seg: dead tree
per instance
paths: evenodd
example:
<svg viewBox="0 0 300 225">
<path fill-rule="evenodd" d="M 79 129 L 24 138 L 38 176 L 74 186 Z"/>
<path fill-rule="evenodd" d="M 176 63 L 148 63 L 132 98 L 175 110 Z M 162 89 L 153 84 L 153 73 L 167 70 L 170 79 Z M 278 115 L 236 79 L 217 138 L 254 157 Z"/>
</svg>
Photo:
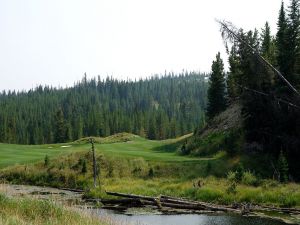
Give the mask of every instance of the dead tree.
<svg viewBox="0 0 300 225">
<path fill-rule="evenodd" d="M 90 138 L 90 142 L 92 146 L 92 150 L 93 164 L 93 176 L 94 184 L 94 188 L 96 188 L 97 184 L 96 180 L 97 176 L 97 168 L 96 161 L 95 152 L 94 143 L 94 139 L 92 138 Z"/>
</svg>

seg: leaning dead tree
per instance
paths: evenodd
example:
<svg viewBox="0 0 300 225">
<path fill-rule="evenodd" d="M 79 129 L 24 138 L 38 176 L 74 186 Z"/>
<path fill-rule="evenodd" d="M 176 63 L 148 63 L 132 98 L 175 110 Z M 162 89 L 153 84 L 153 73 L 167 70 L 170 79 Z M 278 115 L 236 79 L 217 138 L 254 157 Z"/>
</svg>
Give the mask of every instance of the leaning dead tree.
<svg viewBox="0 0 300 225">
<path fill-rule="evenodd" d="M 221 34 L 226 46 L 228 42 L 234 43 L 236 41 L 241 43 L 249 49 L 252 53 L 264 67 L 271 69 L 275 74 L 277 76 L 288 86 L 290 90 L 296 94 L 296 96 L 300 97 L 300 94 L 294 86 L 286 79 L 282 73 L 278 70 L 269 62 L 263 56 L 259 54 L 258 50 L 254 48 L 250 45 L 243 39 L 239 33 L 239 29 L 236 28 L 231 22 L 225 21 L 216 20 L 218 24 L 219 22 Z"/>
</svg>

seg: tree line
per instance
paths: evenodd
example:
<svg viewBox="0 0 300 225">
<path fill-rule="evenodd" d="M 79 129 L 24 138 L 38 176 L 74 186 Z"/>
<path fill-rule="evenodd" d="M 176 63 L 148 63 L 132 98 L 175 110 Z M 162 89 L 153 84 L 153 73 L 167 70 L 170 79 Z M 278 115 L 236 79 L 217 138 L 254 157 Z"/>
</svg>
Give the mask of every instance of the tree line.
<svg viewBox="0 0 300 225">
<path fill-rule="evenodd" d="M 152 139 L 163 139 L 176 137 L 193 131 L 197 126 L 201 126 L 205 121 L 205 114 L 207 83 L 205 79 L 205 75 L 197 72 L 183 72 L 178 74 L 171 73 L 136 81 L 121 81 L 108 77 L 102 80 L 100 76 L 89 80 L 85 75 L 81 81 L 68 88 L 55 88 L 47 86 L 39 86 L 28 91 L 18 92 L 14 91 L 2 92 L 0 96 L 0 142 L 26 144 L 60 143 L 75 140 L 87 136 L 107 136 L 120 132 L 128 132 Z"/>
<path fill-rule="evenodd" d="M 272 36 L 270 27 L 268 21 L 260 32 L 256 29 L 253 31 L 245 31 L 241 29 L 235 32 L 238 37 L 231 41 L 231 47 L 227 49 L 229 56 L 229 72 L 225 75 L 223 68 L 223 61 L 218 54 L 212 66 L 212 74 L 210 78 L 210 87 L 208 91 L 208 108 L 207 113 L 209 118 L 221 112 L 229 105 L 233 102 L 240 101 L 242 105 L 242 112 L 244 120 L 244 127 L 247 151 L 262 152 L 270 155 L 270 167 L 273 163 L 272 160 L 277 158 L 280 162 L 284 156 L 289 166 L 290 174 L 295 178 L 300 179 L 300 165 L 298 161 L 300 157 L 300 96 L 288 86 L 272 68 L 266 65 L 260 56 L 277 68 L 296 90 L 300 91 L 300 14 L 299 12 L 300 4 L 299 0 L 290 0 L 287 10 L 282 2 L 278 17 L 276 35 Z M 284 176 L 286 180 L 288 176 Z"/>
</svg>

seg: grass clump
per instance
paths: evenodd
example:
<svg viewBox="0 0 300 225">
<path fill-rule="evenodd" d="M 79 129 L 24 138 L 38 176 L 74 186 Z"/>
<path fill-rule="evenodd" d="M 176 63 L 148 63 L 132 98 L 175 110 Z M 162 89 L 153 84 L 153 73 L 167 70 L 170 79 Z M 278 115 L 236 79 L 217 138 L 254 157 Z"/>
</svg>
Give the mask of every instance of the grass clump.
<svg viewBox="0 0 300 225">
<path fill-rule="evenodd" d="M 72 224 L 81 225 L 97 225 L 112 224 L 107 221 L 102 221 L 100 220 L 76 211 L 69 208 L 69 209 L 49 201 L 40 200 L 24 199 L 17 199 L 9 198 L 1 194 L 0 195 L 0 224 L 9 225 L 14 224 L 23 225 L 28 224 L 45 225 L 43 224 L 52 225 L 68 225 Z"/>
</svg>

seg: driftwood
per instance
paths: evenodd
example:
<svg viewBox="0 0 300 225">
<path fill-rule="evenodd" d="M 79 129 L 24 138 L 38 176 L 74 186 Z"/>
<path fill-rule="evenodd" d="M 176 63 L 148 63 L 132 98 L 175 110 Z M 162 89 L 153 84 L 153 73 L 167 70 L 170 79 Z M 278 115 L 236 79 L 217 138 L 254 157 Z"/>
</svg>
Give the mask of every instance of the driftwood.
<svg viewBox="0 0 300 225">
<path fill-rule="evenodd" d="M 258 209 L 270 211 L 281 212 L 285 213 L 300 214 L 300 209 L 294 208 L 283 208 L 273 207 L 261 206 L 263 207 L 258 207 Z"/>
<path fill-rule="evenodd" d="M 149 206 L 157 208 L 163 212 L 171 212 L 178 213 L 182 212 L 187 213 L 196 212 L 200 213 L 207 212 L 224 212 L 235 213 L 244 215 L 246 214 L 250 214 L 255 211 L 269 211 L 285 213 L 296 214 L 300 214 L 300 209 L 294 208 L 281 208 L 262 206 L 254 206 L 248 203 L 244 204 L 234 204 L 231 206 L 227 206 L 207 203 L 205 202 L 195 201 L 189 200 L 185 198 L 177 198 L 169 196 L 162 195 L 157 197 L 145 196 L 132 194 L 128 194 L 115 192 L 107 192 L 106 193 L 112 196 L 121 197 L 124 199 L 116 199 L 110 200 L 98 199 L 98 201 L 103 203 L 106 206 L 113 205 L 123 207 L 125 206 L 130 207 L 149 207 Z"/>
<path fill-rule="evenodd" d="M 59 188 L 57 189 L 68 191 L 80 193 L 83 193 L 85 191 L 80 189 L 64 188 Z"/>
<path fill-rule="evenodd" d="M 118 203 L 118 199 L 111 202 L 110 203 L 116 204 L 120 204 L 120 205 L 125 202 L 130 203 L 127 205 L 137 205 L 148 206 L 146 205 L 156 206 L 160 209 L 163 210 L 164 206 L 166 208 L 176 209 L 189 210 L 201 211 L 218 212 L 228 212 L 237 213 L 241 214 L 243 212 L 241 210 L 219 205 L 210 204 L 202 202 L 191 201 L 183 199 L 166 196 L 160 196 L 156 198 L 155 197 L 136 195 L 132 194 L 128 194 L 113 192 L 105 192 L 109 195 L 120 197 L 123 197 L 128 198 L 126 199 L 121 199 Z M 99 200 L 104 204 L 109 204 L 108 200 Z M 141 201 L 136 204 L 136 200 L 140 200 Z M 128 199 L 132 199 L 134 201 L 130 202 Z"/>
</svg>

